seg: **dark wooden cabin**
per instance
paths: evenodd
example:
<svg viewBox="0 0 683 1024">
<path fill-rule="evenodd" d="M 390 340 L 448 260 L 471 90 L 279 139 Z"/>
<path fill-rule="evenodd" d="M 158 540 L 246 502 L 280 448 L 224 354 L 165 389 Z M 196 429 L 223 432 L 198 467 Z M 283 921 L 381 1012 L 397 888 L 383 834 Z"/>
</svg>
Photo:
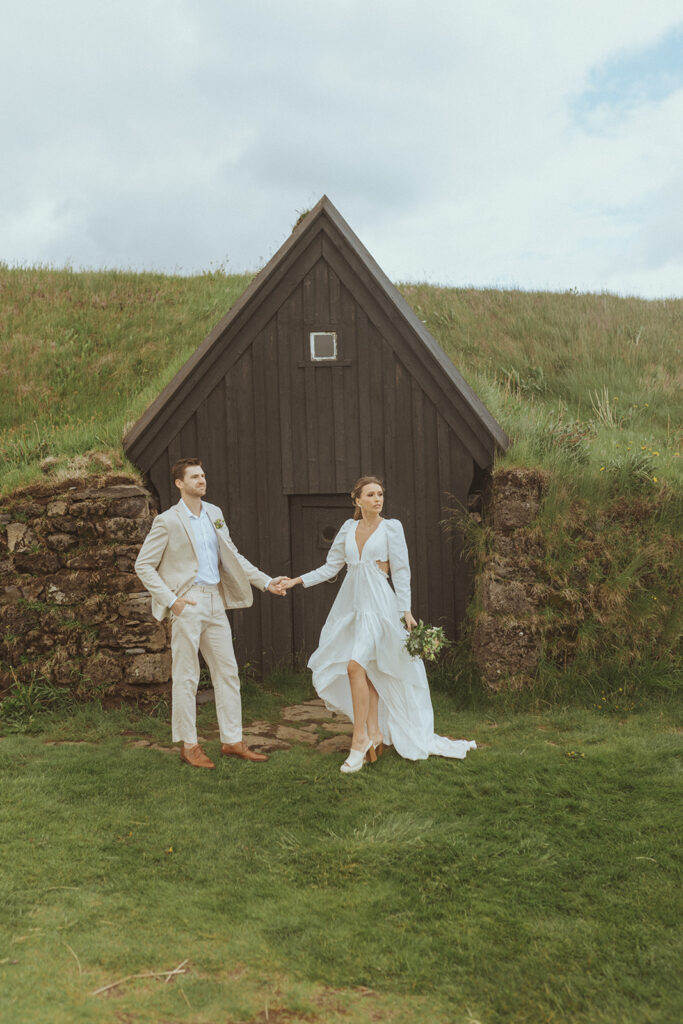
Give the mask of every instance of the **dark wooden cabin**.
<svg viewBox="0 0 683 1024">
<path fill-rule="evenodd" d="M 255 564 L 270 574 L 299 574 L 322 564 L 338 526 L 353 513 L 348 493 L 358 477 L 371 473 L 386 481 L 385 515 L 403 521 L 411 557 L 414 614 L 456 635 L 470 595 L 470 577 L 459 534 L 442 526 L 456 502 L 466 508 L 472 487 L 481 485 L 497 450 L 506 448 L 507 436 L 327 198 L 323 196 L 123 440 L 127 455 L 145 474 L 166 509 L 179 498 L 170 478 L 170 467 L 180 456 L 200 457 L 208 477 L 207 498 L 222 507 L 237 547 Z M 263 672 L 313 651 L 339 582 L 292 592 L 286 600 L 256 594 L 253 608 L 231 614 L 239 659 Z"/>
</svg>

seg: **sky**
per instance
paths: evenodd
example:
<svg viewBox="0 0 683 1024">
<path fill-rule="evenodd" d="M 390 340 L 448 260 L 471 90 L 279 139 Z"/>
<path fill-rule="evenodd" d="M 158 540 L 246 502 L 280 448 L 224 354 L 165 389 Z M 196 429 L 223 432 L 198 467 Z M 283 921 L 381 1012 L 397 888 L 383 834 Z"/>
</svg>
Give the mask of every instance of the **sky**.
<svg viewBox="0 0 683 1024">
<path fill-rule="evenodd" d="M 107 0 L 3 0 L 0 41 L 0 262 L 192 274 L 210 270 L 254 271 L 264 264 L 286 239 L 299 215 L 326 193 L 391 279 L 445 285 L 563 291 L 573 289 L 657 298 L 683 295 L 683 9 L 679 0 L 476 0 Z"/>
</svg>

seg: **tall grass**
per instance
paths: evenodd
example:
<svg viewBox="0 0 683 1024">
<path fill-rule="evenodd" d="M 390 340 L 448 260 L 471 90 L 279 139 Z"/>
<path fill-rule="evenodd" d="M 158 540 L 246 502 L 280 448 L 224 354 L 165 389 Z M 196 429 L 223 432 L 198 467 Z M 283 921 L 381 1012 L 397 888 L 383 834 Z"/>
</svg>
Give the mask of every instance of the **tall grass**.
<svg viewBox="0 0 683 1024">
<path fill-rule="evenodd" d="M 117 271 L 81 272 L 43 268 L 12 268 L 0 264 L 0 487 L 4 493 L 38 475 L 40 461 L 48 455 L 67 457 L 102 449 L 121 459 L 120 441 L 126 425 L 134 422 L 245 288 L 251 277 L 213 272 L 191 278 Z M 514 440 L 508 459 L 533 459 L 533 441 L 551 419 L 593 420 L 597 430 L 590 447 L 594 462 L 617 453 L 616 445 L 651 445 L 668 477 L 681 475 L 672 458 L 680 441 L 680 345 L 683 338 L 683 300 L 649 301 L 611 296 L 436 288 L 425 284 L 405 284 L 401 291 Z"/>
<path fill-rule="evenodd" d="M 121 463 L 121 441 L 126 425 L 134 421 L 182 365 L 217 320 L 221 318 L 248 284 L 249 276 L 226 276 L 219 272 L 191 278 L 114 271 L 77 273 L 70 270 L 10 269 L 0 264 L 0 466 L 4 493 L 37 477 L 40 463 L 46 456 L 81 456 L 90 451 L 104 451 Z"/>
</svg>

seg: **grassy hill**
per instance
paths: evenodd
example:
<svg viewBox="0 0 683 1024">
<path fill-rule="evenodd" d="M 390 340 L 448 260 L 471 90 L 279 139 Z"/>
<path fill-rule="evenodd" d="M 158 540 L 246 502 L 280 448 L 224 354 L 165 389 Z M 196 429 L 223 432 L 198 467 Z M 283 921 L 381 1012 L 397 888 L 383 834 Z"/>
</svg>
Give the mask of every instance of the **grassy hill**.
<svg viewBox="0 0 683 1024">
<path fill-rule="evenodd" d="M 558 665 L 572 664 L 576 676 L 609 677 L 616 683 L 623 676 L 671 681 L 678 635 L 676 607 L 680 594 L 681 413 L 680 402 L 683 299 L 648 301 L 604 294 L 546 293 L 440 288 L 422 284 L 404 284 L 400 290 L 513 439 L 502 464 L 543 467 L 549 475 L 549 491 L 539 525 L 545 539 L 549 576 L 560 599 L 546 609 L 556 622 L 541 671 L 556 679 Z M 121 437 L 245 288 L 251 278 L 214 272 L 191 278 L 117 272 L 79 272 L 33 268 L 10 269 L 0 264 L 0 490 L 6 494 L 41 475 L 40 463 L 49 455 L 57 459 L 56 473 L 86 472 L 104 453 L 114 465 L 124 466 Z M 481 563 L 487 560 L 487 528 L 472 529 L 471 546 Z"/>
</svg>

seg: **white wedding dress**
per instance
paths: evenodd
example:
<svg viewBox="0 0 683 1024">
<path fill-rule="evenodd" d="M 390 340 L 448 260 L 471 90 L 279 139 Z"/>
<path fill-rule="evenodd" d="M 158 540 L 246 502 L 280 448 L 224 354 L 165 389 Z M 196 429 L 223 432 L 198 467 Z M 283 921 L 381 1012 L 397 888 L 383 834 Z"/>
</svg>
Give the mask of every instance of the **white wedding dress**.
<svg viewBox="0 0 683 1024">
<path fill-rule="evenodd" d="M 328 708 L 341 712 L 354 720 L 347 666 L 352 659 L 363 667 L 379 694 L 379 726 L 385 743 L 393 745 L 402 757 L 415 760 L 434 755 L 462 759 L 470 749 L 476 749 L 475 741 L 453 740 L 435 734 L 433 712 L 425 668 L 421 659 L 410 657 L 404 646 L 407 631 L 400 620 L 403 612 L 410 609 L 410 572 L 407 547 L 401 523 L 397 520 L 383 520 L 366 542 L 360 557 L 356 538 L 357 521 L 349 519 L 341 527 L 330 549 L 325 565 L 300 577 L 305 588 L 330 580 L 346 565 L 347 573 L 321 632 L 319 646 L 307 663 L 313 674 L 313 686 Z M 386 574 L 377 565 L 378 561 L 389 562 L 393 589 Z"/>
</svg>

